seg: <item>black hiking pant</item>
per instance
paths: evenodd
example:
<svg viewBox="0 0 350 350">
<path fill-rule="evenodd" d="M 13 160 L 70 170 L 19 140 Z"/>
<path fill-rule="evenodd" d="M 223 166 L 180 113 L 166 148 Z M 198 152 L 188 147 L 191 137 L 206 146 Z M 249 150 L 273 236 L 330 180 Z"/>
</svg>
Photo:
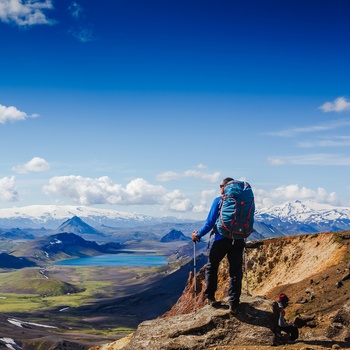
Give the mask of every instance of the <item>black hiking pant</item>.
<svg viewBox="0 0 350 350">
<path fill-rule="evenodd" d="M 219 264 L 226 255 L 229 263 L 229 270 L 230 280 L 228 293 L 229 297 L 229 302 L 232 307 L 238 307 L 240 299 L 242 286 L 242 280 L 243 274 L 242 270 L 243 260 L 243 251 L 245 243 L 243 239 L 232 240 L 228 238 L 222 238 L 224 239 L 217 240 L 211 239 L 209 245 L 209 251 L 208 262 L 206 266 L 206 287 L 205 294 L 208 299 L 214 299 L 217 288 L 217 276 Z"/>
<path fill-rule="evenodd" d="M 299 332 L 297 327 L 290 325 L 290 326 L 280 327 L 281 331 L 283 331 L 288 334 L 289 334 L 290 338 L 290 340 L 294 341 L 295 340 L 299 337 Z"/>
</svg>

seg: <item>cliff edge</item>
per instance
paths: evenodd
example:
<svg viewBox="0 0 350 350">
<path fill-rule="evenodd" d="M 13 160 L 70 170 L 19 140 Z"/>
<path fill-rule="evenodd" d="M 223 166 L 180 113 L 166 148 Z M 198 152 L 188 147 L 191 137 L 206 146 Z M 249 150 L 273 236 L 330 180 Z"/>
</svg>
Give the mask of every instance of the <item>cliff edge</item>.
<svg viewBox="0 0 350 350">
<path fill-rule="evenodd" d="M 284 348 L 298 349 L 312 345 L 312 349 L 341 348 L 350 350 L 350 230 L 339 233 L 325 233 L 276 238 L 263 241 L 251 248 L 247 248 L 244 274 L 241 309 L 239 314 L 234 316 L 229 313 L 226 298 L 228 283 L 228 265 L 225 258 L 219 268 L 217 299 L 222 301 L 222 307 L 217 309 L 206 305 L 204 294 L 205 283 L 203 267 L 196 275 L 196 283 L 197 295 L 194 303 L 194 286 L 193 273 L 190 274 L 183 293 L 175 305 L 161 318 L 141 323 L 135 333 L 126 339 L 93 348 L 95 350 L 123 350 L 162 349 L 166 350 L 243 349 L 261 349 L 273 347 L 283 344 Z M 275 300 L 282 290 L 291 298 L 291 304 L 287 309 L 286 319 L 296 322 L 299 328 L 300 338 L 297 344 L 286 344 L 277 337 L 275 332 L 276 318 Z"/>
</svg>

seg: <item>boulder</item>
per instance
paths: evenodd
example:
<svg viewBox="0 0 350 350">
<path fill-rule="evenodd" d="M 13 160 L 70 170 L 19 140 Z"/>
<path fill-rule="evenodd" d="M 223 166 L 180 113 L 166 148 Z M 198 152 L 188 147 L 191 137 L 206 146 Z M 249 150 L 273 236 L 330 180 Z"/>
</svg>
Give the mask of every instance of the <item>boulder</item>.
<svg viewBox="0 0 350 350">
<path fill-rule="evenodd" d="M 241 345 L 250 346 L 273 346 L 275 343 L 275 335 L 274 331 L 278 316 L 278 310 L 275 302 L 259 297 L 242 296 L 240 308 L 238 314 L 231 315 L 226 299 L 219 307 L 215 308 L 208 305 L 194 313 L 187 314 L 155 319 L 156 320 L 145 321 L 140 324 L 127 345 L 121 348 L 123 350 L 150 350 L 173 350 L 177 349 L 186 350 L 204 350 L 210 346 L 229 345 L 237 346 Z"/>
</svg>

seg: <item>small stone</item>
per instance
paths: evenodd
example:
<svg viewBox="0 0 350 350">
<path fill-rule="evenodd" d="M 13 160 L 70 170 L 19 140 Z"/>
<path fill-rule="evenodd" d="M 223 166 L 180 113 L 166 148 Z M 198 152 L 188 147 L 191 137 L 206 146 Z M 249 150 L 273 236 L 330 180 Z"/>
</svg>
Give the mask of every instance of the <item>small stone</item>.
<svg viewBox="0 0 350 350">
<path fill-rule="evenodd" d="M 342 281 L 344 281 L 350 279 L 350 273 L 349 273 L 345 275 L 344 275 L 342 279 Z"/>
<path fill-rule="evenodd" d="M 337 281 L 339 282 L 336 282 L 336 287 L 338 288 L 342 287 L 343 283 L 341 281 Z"/>
</svg>

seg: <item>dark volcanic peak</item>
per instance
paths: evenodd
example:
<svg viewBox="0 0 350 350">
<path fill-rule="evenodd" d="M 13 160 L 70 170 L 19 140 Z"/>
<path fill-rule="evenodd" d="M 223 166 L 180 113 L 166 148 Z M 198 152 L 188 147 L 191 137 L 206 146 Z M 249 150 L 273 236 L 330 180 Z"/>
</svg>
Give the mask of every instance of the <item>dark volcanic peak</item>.
<svg viewBox="0 0 350 350">
<path fill-rule="evenodd" d="M 169 232 L 169 233 L 162 237 L 160 241 L 163 242 L 180 241 L 187 241 L 191 240 L 191 238 L 186 236 L 180 231 L 173 229 Z"/>
<path fill-rule="evenodd" d="M 43 237 L 30 241 L 15 248 L 13 252 L 16 256 L 28 256 L 37 261 L 56 261 L 79 257 L 99 255 L 106 252 L 107 250 L 104 245 L 100 245 L 93 241 L 88 241 L 73 233 L 69 233 L 65 232 Z M 107 251 L 111 251 L 110 247 Z"/>
<path fill-rule="evenodd" d="M 69 232 L 74 233 L 80 235 L 88 234 L 103 235 L 103 233 L 102 233 L 86 223 L 81 219 L 77 216 L 74 216 L 70 219 L 69 219 L 59 226 L 57 229 L 58 232 Z"/>
<path fill-rule="evenodd" d="M 78 235 L 70 232 L 61 233 L 46 237 L 44 240 L 42 248 L 44 250 L 47 252 L 54 253 L 63 252 L 69 254 L 73 254 L 73 255 L 77 253 L 83 249 L 89 249 L 97 251 L 100 251 L 100 246 L 96 242 L 92 241 L 87 241 Z"/>
</svg>

